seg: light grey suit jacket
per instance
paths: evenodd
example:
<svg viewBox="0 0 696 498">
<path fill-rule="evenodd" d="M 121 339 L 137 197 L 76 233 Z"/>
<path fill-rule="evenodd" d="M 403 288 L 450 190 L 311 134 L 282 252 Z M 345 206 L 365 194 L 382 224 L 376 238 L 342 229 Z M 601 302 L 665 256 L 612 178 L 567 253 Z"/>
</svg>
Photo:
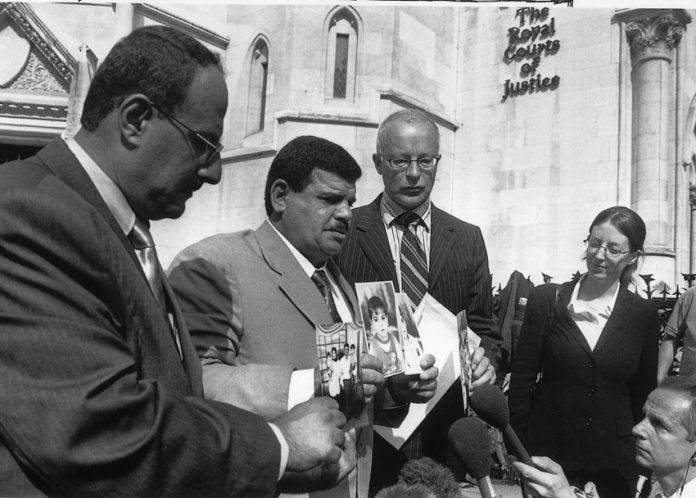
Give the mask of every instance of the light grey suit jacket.
<svg viewBox="0 0 696 498">
<path fill-rule="evenodd" d="M 267 220 L 258 229 L 209 237 L 187 248 L 176 257 L 169 270 L 170 279 L 203 365 L 203 383 L 206 397 L 248 409 L 271 420 L 287 411 L 290 378 L 294 369 L 313 369 L 318 365 L 315 332 L 316 324 L 332 323 L 332 319 L 321 294 L 272 226 Z M 371 458 L 372 430 L 362 430 L 357 441 L 359 454 L 358 483 L 359 496 L 366 496 Z M 329 260 L 327 268 L 340 287 L 355 315 L 359 308 L 354 293 L 333 262 Z M 347 496 L 347 486 L 344 493 L 333 492 L 331 496 Z"/>
</svg>

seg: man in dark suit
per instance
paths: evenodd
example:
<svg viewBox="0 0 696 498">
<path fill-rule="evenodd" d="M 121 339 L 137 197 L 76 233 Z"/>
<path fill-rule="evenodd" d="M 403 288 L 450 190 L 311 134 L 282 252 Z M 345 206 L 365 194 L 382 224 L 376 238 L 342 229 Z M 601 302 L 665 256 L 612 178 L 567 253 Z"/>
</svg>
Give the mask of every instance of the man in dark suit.
<svg viewBox="0 0 696 498">
<path fill-rule="evenodd" d="M 313 400 L 269 423 L 243 409 L 203 399 L 200 365 L 178 306 L 161 272 L 148 229 L 148 220 L 180 217 L 187 199 L 204 183 L 218 183 L 221 174 L 220 143 L 228 95 L 218 57 L 188 35 L 160 26 L 138 29 L 115 45 L 96 73 L 85 102 L 81 129 L 74 139 L 56 140 L 28 160 L 4 164 L 0 170 L 0 479 L 0 496 L 273 496 L 281 474 L 320 468 L 328 486 L 348 473 L 355 463 L 355 449 L 342 430 L 345 419 L 333 401 Z"/>
<path fill-rule="evenodd" d="M 355 182 L 361 174 L 360 167 L 345 149 L 327 140 L 312 136 L 301 136 L 292 140 L 281 149 L 273 160 L 266 181 L 265 202 L 268 219 L 255 230 L 212 236 L 188 247 L 176 257 L 170 269 L 170 277 L 203 364 L 204 385 L 207 397 L 245 407 L 270 419 L 284 413 L 299 399 L 305 399 L 320 391 L 321 382 L 316 337 L 316 325 L 355 321 L 359 309 L 356 297 L 331 258 L 339 251 L 350 225 L 352 205 L 355 199 Z M 372 427 L 357 431 L 358 455 L 357 469 L 344 483 L 321 496 L 367 497 L 372 455 Z M 414 401 L 427 402 L 434 394 L 437 372 L 432 355 L 428 355 L 421 364 L 424 370 L 405 395 Z M 361 378 L 368 402 L 383 383 L 381 360 L 365 353 L 360 359 Z M 326 280 L 321 285 L 315 282 L 319 274 Z"/>
<path fill-rule="evenodd" d="M 455 315 L 465 309 L 468 325 L 482 338 L 482 344 L 473 357 L 473 387 L 493 381 L 500 358 L 500 338 L 492 308 L 491 282 L 485 245 L 479 228 L 458 219 L 435 207 L 430 200 L 439 161 L 439 133 L 436 125 L 423 111 L 408 109 L 396 112 L 385 119 L 378 130 L 377 149 L 373 159 L 377 171 L 382 177 L 385 189 L 372 203 L 354 210 L 354 220 L 341 252 L 335 259 L 339 267 L 350 283 L 391 280 L 396 288 L 406 292 L 415 307 L 426 291 Z M 452 422 L 463 415 L 461 387 L 455 383 L 399 454 L 378 436 L 375 442 L 375 461 L 383 465 L 373 465 L 374 483 L 391 484 L 406 459 L 430 456 L 442 462 L 446 460 L 447 432 Z M 421 269 L 414 271 L 419 264 L 404 258 L 402 250 L 406 246 L 415 247 L 413 252 L 420 252 Z M 390 384 L 390 392 L 397 403 L 403 400 L 399 391 L 399 383 Z"/>
</svg>

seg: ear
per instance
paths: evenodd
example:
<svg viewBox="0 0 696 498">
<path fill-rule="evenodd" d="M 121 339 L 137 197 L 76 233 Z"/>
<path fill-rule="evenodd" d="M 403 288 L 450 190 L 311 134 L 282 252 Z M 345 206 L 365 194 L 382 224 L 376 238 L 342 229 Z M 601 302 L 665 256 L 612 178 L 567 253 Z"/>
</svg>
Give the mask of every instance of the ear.
<svg viewBox="0 0 696 498">
<path fill-rule="evenodd" d="M 122 140 L 129 144 L 133 148 L 140 146 L 144 133 L 149 129 L 154 113 L 154 109 L 145 95 L 139 94 L 134 94 L 127 96 L 120 105 L 118 109 L 119 128 L 121 133 Z"/>
<path fill-rule="evenodd" d="M 636 253 L 632 255 L 631 258 L 627 264 L 627 266 L 631 266 L 637 263 L 638 260 L 640 256 L 640 253 Z"/>
<path fill-rule="evenodd" d="M 270 199 L 273 210 L 274 213 L 279 214 L 285 212 L 287 200 L 292 191 L 286 181 L 282 179 L 276 179 L 270 187 Z"/>
<path fill-rule="evenodd" d="M 382 157 L 379 153 L 374 153 L 372 156 L 373 162 L 376 168 L 377 172 L 381 175 L 382 175 Z"/>
</svg>

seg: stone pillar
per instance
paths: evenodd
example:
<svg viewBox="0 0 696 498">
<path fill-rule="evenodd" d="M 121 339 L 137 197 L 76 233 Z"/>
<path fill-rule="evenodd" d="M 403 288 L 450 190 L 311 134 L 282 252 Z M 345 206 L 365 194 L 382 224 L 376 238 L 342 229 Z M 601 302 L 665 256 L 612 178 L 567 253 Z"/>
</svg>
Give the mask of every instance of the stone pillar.
<svg viewBox="0 0 696 498">
<path fill-rule="evenodd" d="M 690 218 L 689 231 L 690 235 L 689 256 L 689 273 L 691 274 L 696 273 L 696 184 L 690 182 L 689 189 L 689 196 Z"/>
<path fill-rule="evenodd" d="M 135 7 L 133 3 L 119 2 L 115 4 L 115 9 L 116 19 L 114 25 L 113 38 L 114 36 L 114 43 L 120 39 L 128 35 L 133 30 L 134 24 L 134 11 Z"/>
<path fill-rule="evenodd" d="M 674 242 L 675 218 L 673 193 L 675 181 L 674 150 L 671 141 L 674 128 L 673 114 L 674 100 L 674 90 L 671 65 L 676 47 L 682 36 L 682 31 L 691 18 L 683 9 L 632 9 L 618 13 L 616 17 L 625 24 L 625 30 L 631 51 L 632 113 L 631 207 L 640 214 L 646 223 L 647 233 L 645 248 L 646 256 L 642 273 L 654 273 L 658 280 L 673 285 L 676 273 Z"/>
</svg>

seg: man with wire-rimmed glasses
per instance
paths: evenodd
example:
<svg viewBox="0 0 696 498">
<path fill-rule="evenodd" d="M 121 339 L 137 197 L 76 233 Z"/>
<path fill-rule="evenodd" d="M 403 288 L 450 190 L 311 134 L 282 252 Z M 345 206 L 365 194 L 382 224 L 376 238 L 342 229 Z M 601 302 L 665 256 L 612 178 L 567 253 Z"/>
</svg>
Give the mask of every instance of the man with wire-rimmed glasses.
<svg viewBox="0 0 696 498">
<path fill-rule="evenodd" d="M 404 109 L 391 114 L 379 126 L 373 163 L 384 184 L 384 191 L 372 203 L 354 210 L 353 222 L 347 239 L 336 261 L 350 283 L 392 280 L 395 287 L 406 294 L 415 308 L 427 292 L 454 314 L 466 309 L 468 325 L 482 338 L 482 345 L 472 357 L 474 387 L 495 380 L 495 372 L 501 360 L 500 337 L 492 307 L 491 281 L 485 244 L 479 228 L 454 217 L 433 205 L 430 198 L 441 156 L 439 130 L 432 118 L 424 112 L 416 109 Z M 399 453 L 377 435 L 371 485 L 374 490 L 394 483 L 405 460 L 427 456 L 446 463 L 447 432 L 454 421 L 463 415 L 462 388 L 455 383 Z M 396 421 L 409 402 L 423 402 L 403 389 L 413 380 L 398 375 L 387 383 L 385 404 L 393 403 Z M 393 420 L 379 422 L 393 425 Z"/>
<path fill-rule="evenodd" d="M 217 184 L 221 176 L 220 141 L 228 102 L 227 89 L 219 56 L 185 33 L 165 26 L 149 26 L 135 30 L 115 45 L 96 71 L 85 101 L 79 132 L 67 141 L 57 138 L 31 158 L 4 164 L 0 170 L 0 467 L 0 496 L 197 496 L 268 497 L 276 495 L 281 478 L 316 468 L 330 484 L 346 476 L 356 463 L 355 443 L 342 430 L 346 421 L 334 400 L 311 400 L 270 421 L 238 407 L 204 399 L 201 366 L 179 307 L 159 264 L 148 221 L 182 216 L 188 198 L 205 183 Z"/>
</svg>

